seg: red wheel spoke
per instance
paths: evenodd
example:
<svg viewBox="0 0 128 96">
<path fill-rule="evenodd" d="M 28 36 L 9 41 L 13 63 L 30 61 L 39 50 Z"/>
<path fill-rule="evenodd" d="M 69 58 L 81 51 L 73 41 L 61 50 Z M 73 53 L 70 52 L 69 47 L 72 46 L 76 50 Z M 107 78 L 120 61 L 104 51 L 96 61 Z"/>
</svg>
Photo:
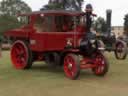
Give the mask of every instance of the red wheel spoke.
<svg viewBox="0 0 128 96">
<path fill-rule="evenodd" d="M 76 79 L 79 74 L 80 68 L 81 67 L 76 65 L 78 65 L 77 58 L 76 57 L 78 56 L 71 54 L 67 55 L 64 59 L 64 70 L 67 77 L 71 79 Z M 79 62 L 80 64 L 80 61 Z"/>
<path fill-rule="evenodd" d="M 20 52 L 18 48 L 15 48 L 16 55 L 17 54 L 21 53 Z"/>
<path fill-rule="evenodd" d="M 93 70 L 94 73 L 99 76 L 102 75 L 103 75 L 108 71 L 105 71 L 106 69 L 105 70 L 106 66 L 106 62 L 104 56 L 101 54 L 100 54 L 96 56 L 95 61 L 96 66 Z"/>
<path fill-rule="evenodd" d="M 21 69 L 25 68 L 25 67 L 27 64 L 27 59 L 29 58 L 28 55 L 28 51 L 25 44 L 22 42 L 16 42 L 12 47 L 11 51 L 11 55 L 12 61 L 15 67 L 19 69 Z"/>
<path fill-rule="evenodd" d="M 25 58 L 21 58 L 21 60 L 23 63 L 27 63 L 26 62 Z"/>
</svg>

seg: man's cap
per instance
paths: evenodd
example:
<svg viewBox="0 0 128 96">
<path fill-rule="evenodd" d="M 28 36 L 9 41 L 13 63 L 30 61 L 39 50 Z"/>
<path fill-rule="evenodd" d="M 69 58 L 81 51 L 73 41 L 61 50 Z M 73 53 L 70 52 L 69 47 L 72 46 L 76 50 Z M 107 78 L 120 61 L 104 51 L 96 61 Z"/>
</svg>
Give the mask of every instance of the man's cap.
<svg viewBox="0 0 128 96">
<path fill-rule="evenodd" d="M 93 9 L 91 4 L 87 4 L 86 7 L 86 9 Z"/>
<path fill-rule="evenodd" d="M 88 11 L 92 11 L 93 9 L 92 5 L 91 4 L 87 4 L 86 7 L 86 9 L 84 10 Z"/>
</svg>

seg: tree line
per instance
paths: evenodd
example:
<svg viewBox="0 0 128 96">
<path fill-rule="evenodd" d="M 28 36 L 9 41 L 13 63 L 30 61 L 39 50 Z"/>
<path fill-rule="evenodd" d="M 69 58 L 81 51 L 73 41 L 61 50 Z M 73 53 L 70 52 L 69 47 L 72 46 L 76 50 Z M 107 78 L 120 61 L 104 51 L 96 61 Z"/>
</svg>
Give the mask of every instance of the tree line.
<svg viewBox="0 0 128 96">
<path fill-rule="evenodd" d="M 23 13 L 27 13 L 32 12 L 32 10 L 26 3 L 21 0 L 2 0 L 0 3 L 0 37 L 2 36 L 5 31 L 16 28 L 20 27 L 21 25 L 25 23 L 25 20 L 21 18 L 20 21 L 17 17 L 17 14 Z M 82 11 L 82 5 L 84 2 L 84 0 L 49 0 L 47 5 L 41 6 L 43 7 L 38 10 L 52 10 L 50 9 L 59 10 L 69 10 Z M 100 17 L 99 17 L 94 21 L 93 26 L 96 31 L 101 33 L 106 32 L 107 28 L 106 22 L 104 18 Z M 124 34 L 128 35 L 128 14 L 126 14 L 124 18 Z"/>
<path fill-rule="evenodd" d="M 16 28 L 17 28 L 23 24 L 24 22 L 19 21 L 17 15 L 17 14 L 30 12 L 32 11 L 30 7 L 24 2 L 21 0 L 2 0 L 0 3 L 0 38 L 4 37 L 3 36 L 3 33 L 6 31 Z"/>
<path fill-rule="evenodd" d="M 83 2 L 85 1 L 83 0 L 49 0 L 48 4 L 47 4 L 40 9 L 41 10 L 53 9 L 60 10 L 60 9 L 67 10 L 72 10 L 81 11 Z"/>
</svg>

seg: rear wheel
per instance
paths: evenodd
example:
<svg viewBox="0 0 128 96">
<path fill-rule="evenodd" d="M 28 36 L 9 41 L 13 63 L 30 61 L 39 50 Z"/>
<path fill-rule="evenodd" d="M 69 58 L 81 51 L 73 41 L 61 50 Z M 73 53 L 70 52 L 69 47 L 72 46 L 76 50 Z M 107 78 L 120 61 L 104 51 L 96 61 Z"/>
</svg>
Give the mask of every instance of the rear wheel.
<svg viewBox="0 0 128 96">
<path fill-rule="evenodd" d="M 108 72 L 109 64 L 107 61 L 107 60 L 103 54 L 101 53 L 97 53 L 99 54 L 96 54 L 94 62 L 96 65 L 96 67 L 92 69 L 93 73 L 98 76 L 103 76 Z"/>
<path fill-rule="evenodd" d="M 78 56 L 74 54 L 67 54 L 64 58 L 64 69 L 65 75 L 69 78 L 73 80 L 77 79 L 80 73 L 80 61 Z"/>
<path fill-rule="evenodd" d="M 116 43 L 115 48 L 115 57 L 118 59 L 122 60 L 126 58 L 127 54 L 127 45 L 124 41 L 120 41 Z"/>
<path fill-rule="evenodd" d="M 16 40 L 12 46 L 11 51 L 11 55 L 10 53 L 11 57 L 11 60 L 13 64 L 16 69 L 29 69 L 32 65 L 32 53 L 30 49 L 28 48 L 28 44 L 20 40 L 17 41 Z"/>
</svg>

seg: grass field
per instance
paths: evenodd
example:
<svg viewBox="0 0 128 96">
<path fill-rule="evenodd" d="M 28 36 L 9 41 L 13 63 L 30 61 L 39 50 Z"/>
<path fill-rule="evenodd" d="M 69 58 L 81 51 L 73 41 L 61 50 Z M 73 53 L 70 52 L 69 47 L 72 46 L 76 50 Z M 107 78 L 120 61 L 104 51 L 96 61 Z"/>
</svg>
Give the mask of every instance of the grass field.
<svg viewBox="0 0 128 96">
<path fill-rule="evenodd" d="M 59 68 L 55 69 L 51 69 L 46 65 L 42 63 L 33 64 L 33 67 L 29 70 L 18 70 L 14 69 L 10 62 L 9 53 L 10 52 L 6 51 L 1 55 L 3 55 L 1 59 L 0 60 L 0 96 L 128 96 L 128 61 L 127 59 L 123 61 L 116 60 L 113 54 L 112 53 L 106 54 L 109 60 L 110 64 L 110 68 L 108 73 L 105 77 L 101 78 L 94 75 L 92 73 L 90 70 L 82 71 L 79 79 L 74 81 L 69 79 L 65 77 L 63 70 Z"/>
</svg>

